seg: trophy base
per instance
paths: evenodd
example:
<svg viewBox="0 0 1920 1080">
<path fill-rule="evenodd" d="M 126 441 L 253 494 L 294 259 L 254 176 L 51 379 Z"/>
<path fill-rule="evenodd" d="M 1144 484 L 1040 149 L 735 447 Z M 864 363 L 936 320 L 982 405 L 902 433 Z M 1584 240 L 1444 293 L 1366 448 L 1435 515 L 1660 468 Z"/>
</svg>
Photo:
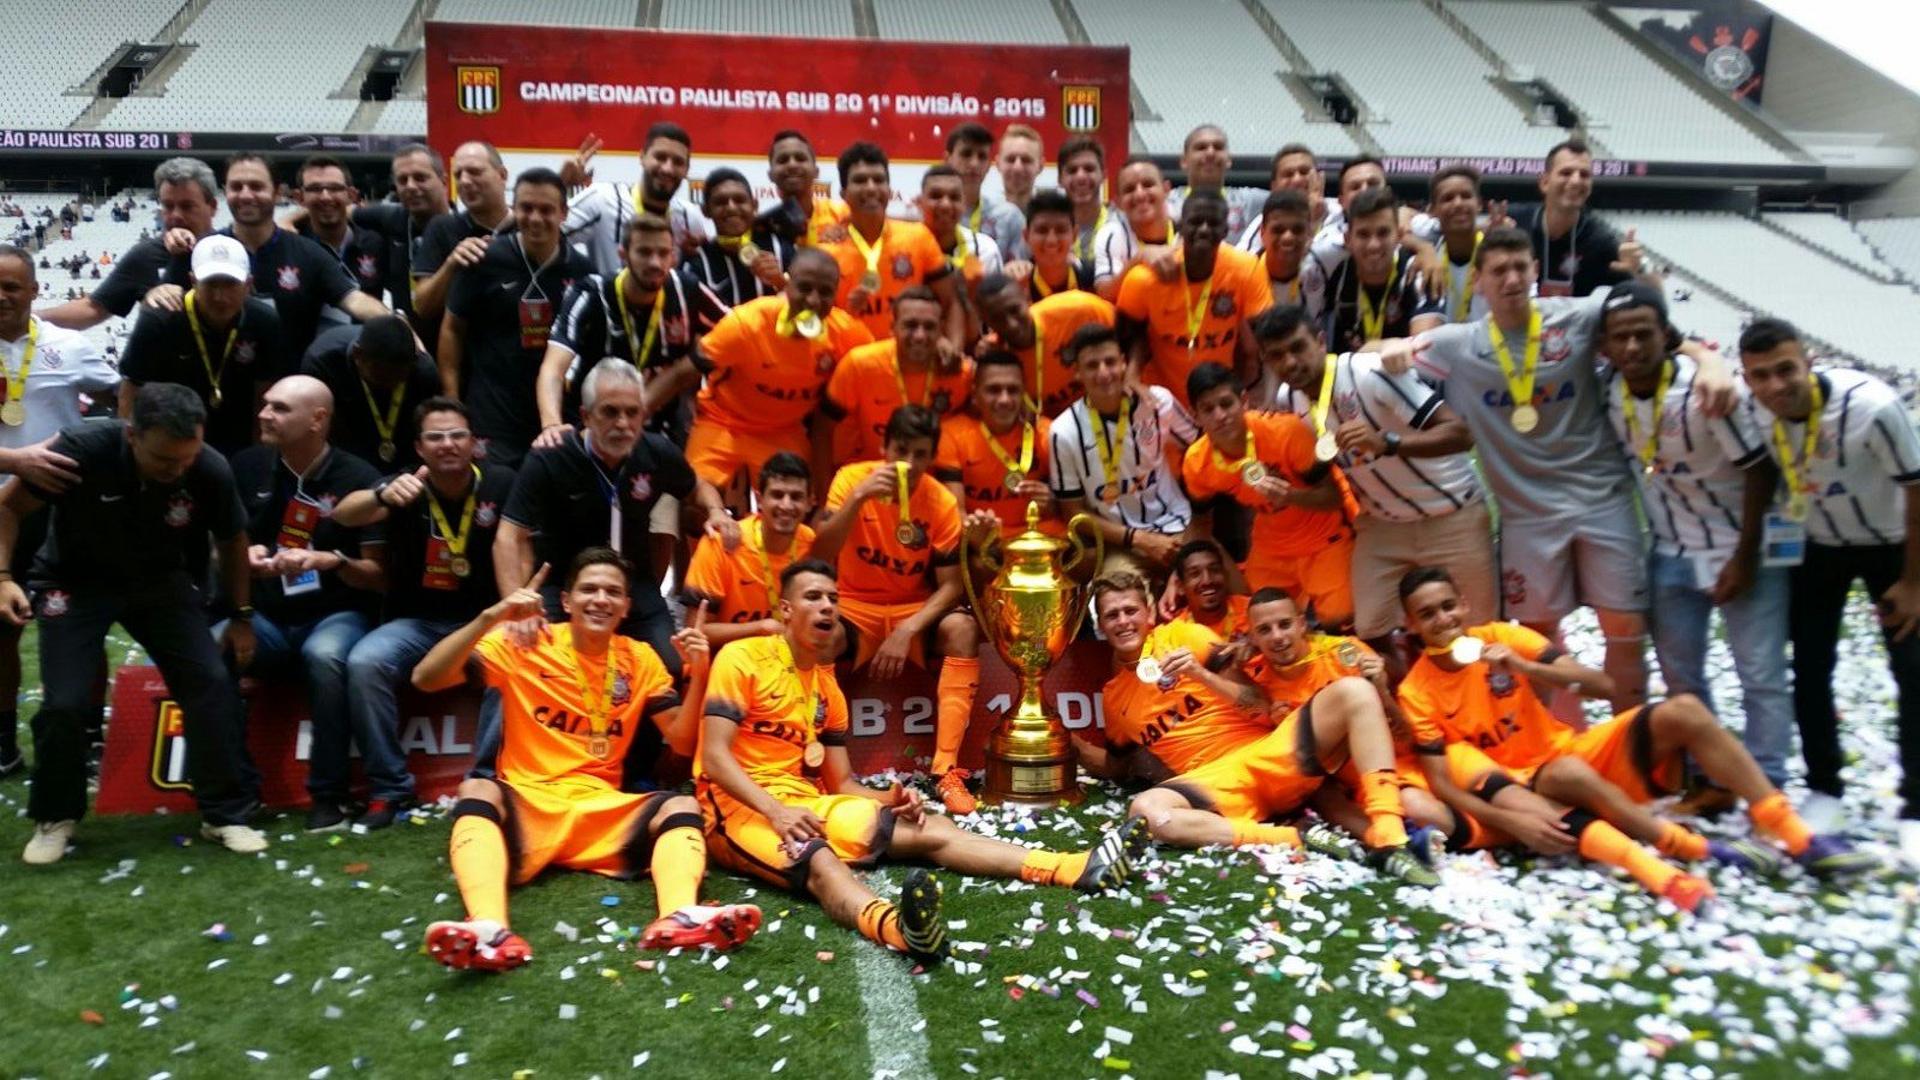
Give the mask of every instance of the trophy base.
<svg viewBox="0 0 1920 1080">
<path fill-rule="evenodd" d="M 1039 747 L 1022 746 L 1010 754 L 997 733 L 986 748 L 986 774 L 981 801 L 989 805 L 1009 804 L 1043 806 L 1076 805 L 1084 800 L 1084 793 L 1077 781 L 1077 762 L 1067 738 L 1044 740 Z"/>
</svg>

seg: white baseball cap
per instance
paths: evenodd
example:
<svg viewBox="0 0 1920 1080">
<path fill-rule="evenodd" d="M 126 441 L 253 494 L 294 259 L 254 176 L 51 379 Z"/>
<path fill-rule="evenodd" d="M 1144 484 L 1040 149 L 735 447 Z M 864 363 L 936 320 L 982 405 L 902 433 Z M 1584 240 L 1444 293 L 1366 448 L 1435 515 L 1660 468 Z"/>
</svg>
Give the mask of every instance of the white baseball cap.
<svg viewBox="0 0 1920 1080">
<path fill-rule="evenodd" d="M 242 243 L 234 237 L 215 234 L 199 240 L 192 251 L 191 270 L 195 280 L 202 281 L 223 277 L 235 281 L 248 281 L 251 275 L 251 263 L 249 254 Z"/>
</svg>

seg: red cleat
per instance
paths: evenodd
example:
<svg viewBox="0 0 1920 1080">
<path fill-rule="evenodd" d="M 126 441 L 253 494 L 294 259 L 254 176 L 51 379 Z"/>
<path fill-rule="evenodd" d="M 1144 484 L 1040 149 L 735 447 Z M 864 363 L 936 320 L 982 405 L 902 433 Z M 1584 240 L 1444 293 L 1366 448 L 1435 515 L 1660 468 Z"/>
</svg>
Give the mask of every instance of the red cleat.
<svg viewBox="0 0 1920 1080">
<path fill-rule="evenodd" d="M 742 945 L 756 933 L 762 923 L 762 912 L 755 905 L 696 905 L 682 908 L 656 920 L 647 927 L 640 940 L 641 948 L 661 950 L 680 948 L 710 948 L 724 952 Z"/>
<path fill-rule="evenodd" d="M 935 790 L 941 799 L 944 807 L 950 815 L 959 816 L 973 813 L 977 808 L 977 800 L 965 785 L 970 776 L 970 771 L 956 767 L 947 771 L 937 782 Z"/>
<path fill-rule="evenodd" d="M 428 927 L 425 945 L 428 955 L 444 966 L 457 970 L 506 971 L 524 965 L 532 959 L 531 948 L 525 940 L 499 924 L 488 920 L 470 921 L 436 921 Z"/>
<path fill-rule="evenodd" d="M 1715 894 L 1709 882 L 1704 878 L 1688 874 L 1679 874 L 1662 891 L 1662 896 L 1681 910 L 1691 914 L 1697 913 L 1701 906 L 1714 898 Z"/>
</svg>

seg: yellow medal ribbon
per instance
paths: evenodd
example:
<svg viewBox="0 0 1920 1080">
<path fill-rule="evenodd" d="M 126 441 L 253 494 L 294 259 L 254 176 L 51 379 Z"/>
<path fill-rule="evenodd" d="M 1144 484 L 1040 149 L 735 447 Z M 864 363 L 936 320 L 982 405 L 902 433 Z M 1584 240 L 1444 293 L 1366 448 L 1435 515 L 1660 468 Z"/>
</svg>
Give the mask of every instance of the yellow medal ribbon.
<svg viewBox="0 0 1920 1080">
<path fill-rule="evenodd" d="M 1336 378 L 1338 358 L 1333 354 L 1327 354 L 1323 367 L 1323 375 L 1317 401 L 1311 412 L 1312 421 L 1317 435 L 1325 436 L 1328 431 L 1326 419 L 1330 409 L 1332 392 Z"/>
<path fill-rule="evenodd" d="M 1031 472 L 1037 427 L 1031 423 L 1023 423 L 1020 455 L 1017 462 L 1002 447 L 998 439 L 983 420 L 978 420 L 982 437 L 992 453 L 1010 474 L 1017 471 L 1023 478 Z"/>
<path fill-rule="evenodd" d="M 1653 473 L 1658 450 L 1659 425 L 1665 397 L 1672 383 L 1674 368 L 1672 360 L 1663 362 L 1653 397 L 1649 431 L 1643 443 L 1638 433 L 1638 411 L 1624 377 L 1619 381 L 1621 406 L 1627 431 L 1627 444 L 1634 448 L 1644 471 Z"/>
<path fill-rule="evenodd" d="M 979 230 L 983 215 L 984 207 L 984 196 L 976 205 L 968 216 L 968 227 L 977 232 Z"/>
<path fill-rule="evenodd" d="M 465 499 L 458 531 L 454 529 L 441 507 L 437 494 L 429 491 L 427 500 L 432 521 L 446 545 L 451 558 L 456 560 L 464 558 L 475 514 L 478 486 L 481 479 L 480 471 L 476 465 L 471 467 L 473 475 L 473 484 Z"/>
<path fill-rule="evenodd" d="M 1044 401 L 1044 389 L 1046 360 L 1044 348 L 1044 338 L 1037 319 L 1030 314 L 1030 322 L 1033 328 L 1035 365 L 1035 395 L 1028 399 L 1028 405 L 1032 413 L 1037 416 L 1042 414 Z"/>
<path fill-rule="evenodd" d="M 1531 409 L 1541 342 L 1542 317 L 1539 308 L 1530 302 L 1529 322 L 1525 344 L 1523 365 L 1517 372 L 1511 351 L 1496 319 L 1488 317 L 1487 324 L 1492 349 L 1504 375 L 1515 409 L 1525 408 Z"/>
<path fill-rule="evenodd" d="M 779 594 L 778 581 L 774 573 L 770 554 L 766 547 L 765 520 L 757 515 L 752 520 L 755 529 L 750 533 L 743 528 L 743 536 L 749 549 L 757 551 L 762 572 L 762 580 L 767 592 L 769 616 L 778 608 L 777 598 Z"/>
<path fill-rule="evenodd" d="M 892 373 L 903 404 L 913 403 L 908 393 L 904 373 L 904 361 L 899 357 L 897 348 Z M 930 369 L 923 374 L 923 382 L 919 405 L 931 408 L 932 393 L 935 382 L 935 373 Z"/>
<path fill-rule="evenodd" d="M 955 228 L 955 245 L 953 253 L 948 257 L 951 268 L 955 271 L 963 271 L 968 261 L 972 258 L 973 252 L 968 230 L 963 228 Z"/>
<path fill-rule="evenodd" d="M 1095 411 L 1092 417 L 1095 440 L 1106 484 L 1111 485 L 1117 498 L 1121 488 L 1120 466 L 1131 431 L 1132 395 L 1128 394 L 1121 403 L 1119 417 L 1119 430 L 1117 443 L 1108 433 L 1105 418 Z"/>
<path fill-rule="evenodd" d="M 575 659 L 574 672 L 582 694 L 582 700 L 589 719 L 589 751 L 594 757 L 604 759 L 610 751 L 609 742 L 611 702 L 617 672 L 613 644 L 611 640 L 604 659 L 605 673 L 600 693 L 596 696 L 593 686 L 586 676 L 584 660 L 575 641 L 572 646 Z"/>
<path fill-rule="evenodd" d="M 1453 301 L 1451 321 L 1456 323 L 1465 322 L 1470 314 L 1474 285 L 1477 274 L 1477 254 L 1485 233 L 1476 231 L 1473 249 L 1467 260 L 1467 276 L 1459 297 L 1450 297 Z M 1451 269 L 1454 265 L 1444 240 L 1440 247 L 1444 279 L 1443 285 L 1450 293 L 1453 277 Z"/>
<path fill-rule="evenodd" d="M 9 423 L 24 422 L 24 398 L 29 370 L 36 354 L 39 320 L 29 316 L 29 323 L 21 363 L 17 371 L 6 371 L 7 405 L 18 412 L 20 420 Z"/>
<path fill-rule="evenodd" d="M 799 331 L 796 314 L 792 305 L 790 301 L 783 303 L 781 312 L 777 315 L 775 328 L 778 335 L 785 337 L 794 337 Z M 803 309 L 802 314 L 811 314 L 810 309 Z"/>
<path fill-rule="evenodd" d="M 1181 277 L 1186 305 L 1186 333 L 1188 342 L 1187 349 L 1191 354 L 1196 347 L 1200 330 L 1204 323 L 1207 305 L 1210 299 L 1214 279 L 1210 275 L 1200 294 L 1197 303 L 1193 298 L 1188 277 L 1185 272 L 1183 258 Z"/>
<path fill-rule="evenodd" d="M 214 363 L 207 347 L 203 329 L 197 314 L 195 293 L 191 289 L 185 295 L 184 306 L 192 332 L 210 384 L 214 407 L 219 407 L 220 386 L 226 364 L 236 342 L 239 319 L 229 330 L 218 366 Z"/>
<path fill-rule="evenodd" d="M 1239 459 L 1229 462 L 1221 452 L 1217 443 L 1210 442 L 1213 464 L 1223 472 L 1238 474 L 1251 463 L 1258 462 L 1259 457 L 1256 438 L 1254 432 L 1250 426 L 1245 433 L 1244 453 Z"/>
<path fill-rule="evenodd" d="M 391 390 L 388 405 L 383 415 L 370 384 L 361 378 L 361 384 L 370 408 L 383 455 L 390 457 L 404 396 L 405 382 L 398 384 Z"/>
<path fill-rule="evenodd" d="M 806 727 L 809 749 L 817 743 L 818 731 L 813 728 L 819 717 L 820 683 L 821 675 L 818 664 L 809 668 L 811 679 L 803 678 L 790 644 L 784 633 L 776 636 L 781 656 L 803 693 L 805 702 L 804 723 Z M 813 766 L 817 767 L 818 762 L 808 762 Z"/>
<path fill-rule="evenodd" d="M 638 367 L 645 366 L 662 322 L 666 288 L 662 288 L 656 292 L 644 337 L 633 354 L 632 362 Z M 627 302 L 625 287 L 631 272 L 624 268 L 617 274 L 614 284 L 617 304 L 630 348 L 634 347 L 637 337 L 631 310 Z"/>
<path fill-rule="evenodd" d="M 1042 299 L 1054 294 L 1055 290 L 1048 286 L 1045 279 L 1036 266 L 1033 276 L 1033 281 Z M 1071 291 L 1080 289 L 1074 264 L 1070 261 L 1067 267 L 1067 283 L 1065 291 Z"/>
<path fill-rule="evenodd" d="M 880 240 L 873 243 L 868 242 L 856 226 L 849 222 L 847 232 L 864 261 L 866 275 L 876 280 L 873 288 L 877 290 L 878 269 L 885 244 L 884 223 Z M 863 278 L 862 285 L 866 284 L 867 279 Z"/>
<path fill-rule="evenodd" d="M 1361 313 L 1361 328 L 1365 341 L 1378 341 L 1382 339 L 1388 306 L 1398 277 L 1399 261 L 1396 256 L 1389 275 L 1380 305 L 1376 311 L 1365 284 L 1356 280 L 1356 290 Z"/>
<path fill-rule="evenodd" d="M 1093 244 L 1104 227 L 1108 219 L 1108 207 L 1103 203 L 1100 208 L 1096 220 L 1091 231 L 1085 235 L 1084 239 L 1076 237 L 1073 250 L 1076 257 L 1083 261 L 1090 261 L 1093 257 Z"/>
<path fill-rule="evenodd" d="M 1795 458 L 1787 435 L 1786 422 L 1776 416 L 1772 428 L 1776 454 L 1789 495 L 1789 515 L 1796 518 L 1803 517 L 1806 510 L 1806 493 L 1803 489 L 1803 474 L 1810 469 L 1810 464 L 1817 448 L 1818 433 L 1824 402 L 1824 395 L 1817 376 L 1809 372 L 1812 405 L 1807 419 L 1799 456 Z"/>
</svg>

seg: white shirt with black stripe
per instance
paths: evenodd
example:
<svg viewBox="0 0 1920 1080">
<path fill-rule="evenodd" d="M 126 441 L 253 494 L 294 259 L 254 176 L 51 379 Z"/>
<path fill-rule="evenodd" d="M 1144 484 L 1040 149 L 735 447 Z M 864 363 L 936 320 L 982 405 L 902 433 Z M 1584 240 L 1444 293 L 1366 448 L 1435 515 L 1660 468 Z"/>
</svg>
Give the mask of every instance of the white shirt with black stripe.
<svg viewBox="0 0 1920 1080">
<path fill-rule="evenodd" d="M 1858 371 L 1838 367 L 1815 369 L 1824 396 L 1817 441 L 1810 463 L 1795 467 L 1808 494 L 1807 535 L 1812 542 L 1828 546 L 1869 546 L 1897 544 L 1905 540 L 1906 488 L 1920 483 L 1920 438 L 1898 393 L 1882 380 Z M 1737 413 L 1748 426 L 1744 437 L 1762 442 L 1779 465 L 1779 451 L 1773 436 L 1774 415 L 1752 399 Z M 1805 424 L 1787 421 L 1784 425 L 1788 451 L 1796 462 L 1804 447 Z"/>
<path fill-rule="evenodd" d="M 610 278 L 622 267 L 621 253 L 628 224 L 633 219 L 636 184 L 599 181 L 582 189 L 571 199 L 562 229 L 568 243 L 581 249 L 598 273 Z M 683 196 L 677 194 L 669 203 L 667 216 L 675 248 L 684 247 L 688 236 L 711 238 L 716 231 L 699 208 Z"/>
<path fill-rule="evenodd" d="M 1702 415 L 1693 389 L 1698 365 L 1689 358 L 1676 354 L 1671 382 L 1655 419 L 1653 399 L 1621 394 L 1625 382 L 1611 364 L 1600 372 L 1609 421 L 1635 473 L 1655 553 L 1666 556 L 1727 555 L 1737 546 L 1741 525 L 1743 493 L 1742 471 L 1767 456 L 1765 444 L 1731 417 L 1714 420 Z M 1657 432 L 1652 473 L 1643 471 L 1641 454 L 1651 432 Z M 1627 409 L 1633 411 L 1635 426 L 1630 432 L 1627 423 Z M 1735 411 L 1748 407 L 1743 400 Z"/>
<path fill-rule="evenodd" d="M 710 291 L 722 306 L 721 315 L 735 306 L 779 291 L 760 279 L 738 258 L 737 251 L 724 248 L 710 240 L 691 253 L 682 253 L 677 269 L 691 277 Z M 766 233 L 754 233 L 750 239 L 759 249 L 776 254 L 782 269 L 789 267 L 796 249 L 792 241 Z"/>
<path fill-rule="evenodd" d="M 1367 514 L 1385 521 L 1404 522 L 1440 517 L 1485 499 L 1468 453 L 1415 458 L 1398 455 L 1362 459 L 1343 451 L 1335 461 L 1346 474 L 1353 494 Z M 1329 428 L 1358 418 L 1378 432 L 1404 435 L 1427 429 L 1444 402 L 1443 394 L 1410 371 L 1395 376 L 1385 370 L 1377 353 L 1347 353 L 1336 356 Z M 1320 387 L 1283 387 L 1278 397 L 1282 409 L 1310 420 Z"/>
<path fill-rule="evenodd" d="M 1107 222 L 1094 236 L 1094 250 L 1095 280 L 1120 277 L 1139 254 L 1142 243 L 1135 233 L 1126 215 L 1116 210 L 1110 214 Z M 1167 228 L 1172 229 L 1172 219 L 1168 218 Z M 1164 239 L 1148 243 L 1168 243 Z"/>
<path fill-rule="evenodd" d="M 1216 189 L 1227 205 L 1228 217 L 1226 236 L 1231 237 L 1242 235 L 1250 222 L 1257 225 L 1261 217 L 1261 211 L 1269 194 L 1267 190 L 1253 187 L 1227 186 Z M 1171 188 L 1166 198 L 1167 215 L 1170 220 L 1176 223 L 1180 220 L 1186 200 L 1193 191 L 1191 185 Z"/>
<path fill-rule="evenodd" d="M 1169 461 L 1169 442 L 1177 452 L 1198 439 L 1198 427 L 1165 387 L 1151 386 L 1132 392 L 1131 435 L 1120 448 L 1119 416 L 1097 416 L 1084 396 L 1054 420 L 1050 430 L 1051 486 L 1057 499 L 1084 499 L 1091 511 L 1124 526 L 1172 535 L 1184 531 L 1192 519 L 1192 507 Z M 1101 424 L 1120 456 L 1117 463 L 1122 491 L 1112 503 L 1099 498 L 1100 489 L 1109 482 L 1095 438 L 1095 424 Z"/>
</svg>

